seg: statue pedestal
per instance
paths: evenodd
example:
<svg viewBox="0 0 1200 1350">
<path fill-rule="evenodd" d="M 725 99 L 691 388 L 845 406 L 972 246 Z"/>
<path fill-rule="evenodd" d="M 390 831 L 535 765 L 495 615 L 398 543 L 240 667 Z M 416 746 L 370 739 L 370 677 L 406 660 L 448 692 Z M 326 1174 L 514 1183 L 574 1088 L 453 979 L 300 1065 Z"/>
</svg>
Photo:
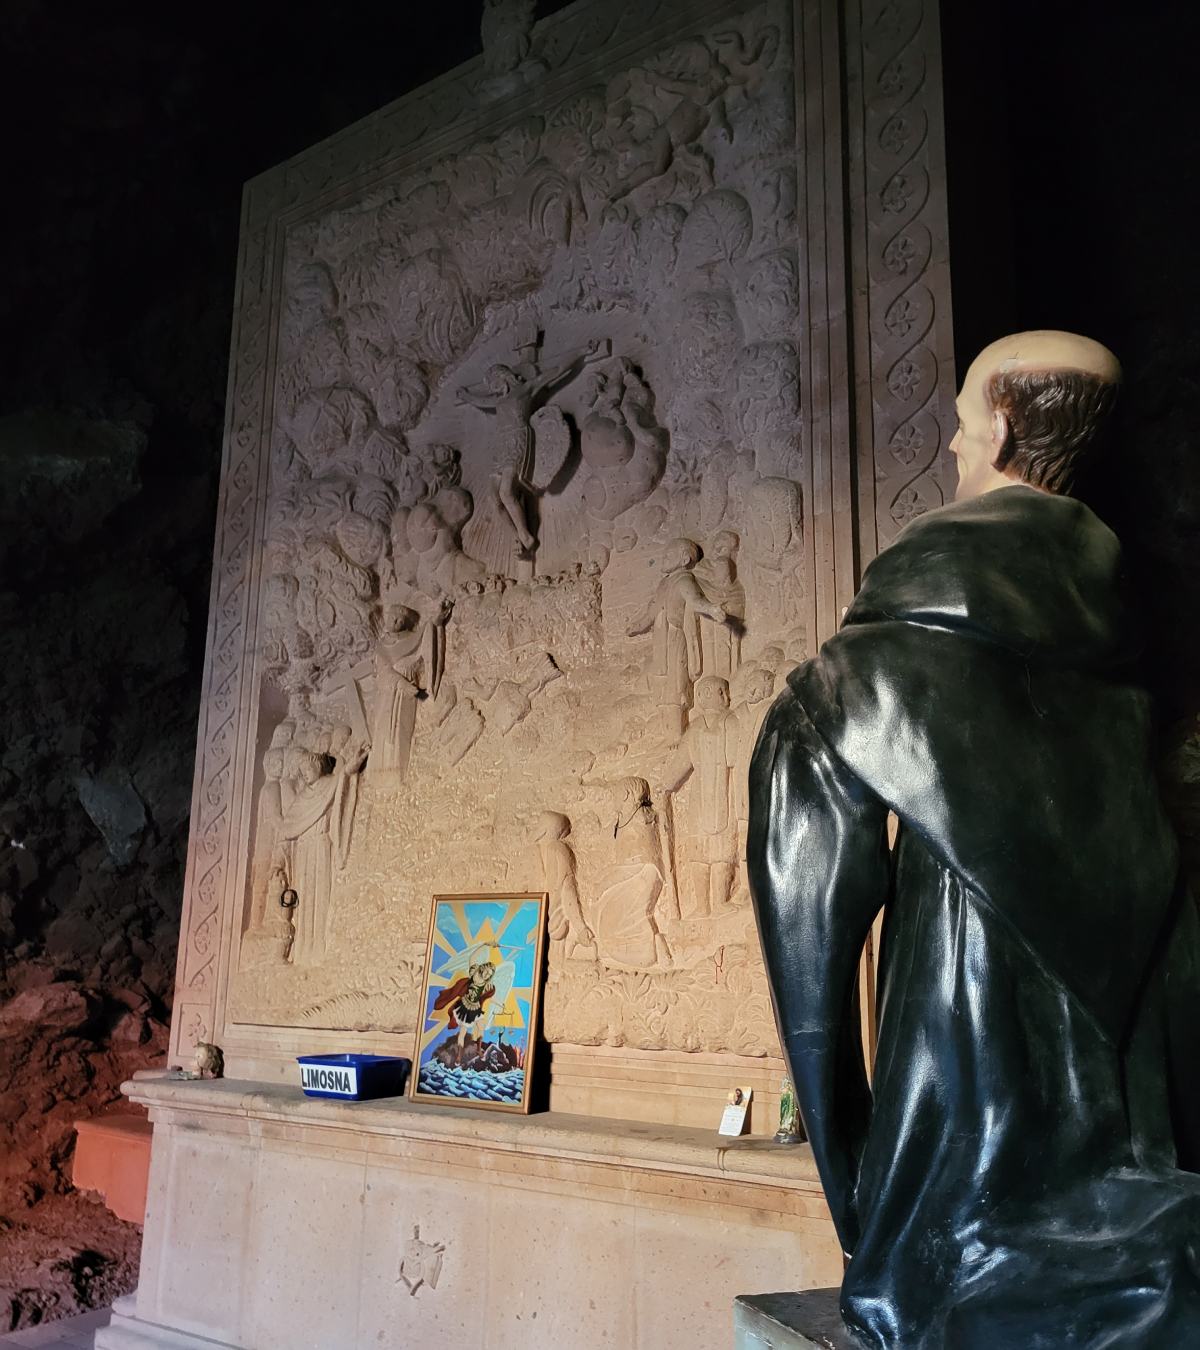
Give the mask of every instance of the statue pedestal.
<svg viewBox="0 0 1200 1350">
<path fill-rule="evenodd" d="M 846 1328 L 839 1313 L 837 1287 L 793 1293 L 774 1293 L 739 1296 L 734 1303 L 734 1350 L 864 1350 L 864 1343 Z"/>
</svg>

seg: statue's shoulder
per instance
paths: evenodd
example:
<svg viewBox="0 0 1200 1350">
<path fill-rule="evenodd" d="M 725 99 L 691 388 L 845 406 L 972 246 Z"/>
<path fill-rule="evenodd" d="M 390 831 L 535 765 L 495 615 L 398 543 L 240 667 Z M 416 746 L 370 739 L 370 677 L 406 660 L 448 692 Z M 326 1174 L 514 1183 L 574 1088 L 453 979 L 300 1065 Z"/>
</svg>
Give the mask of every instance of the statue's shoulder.
<svg viewBox="0 0 1200 1350">
<path fill-rule="evenodd" d="M 760 723 L 755 740 L 756 748 L 781 734 L 786 734 L 807 721 L 802 702 L 793 684 L 794 677 L 802 666 L 788 676 L 784 687 L 775 697 Z"/>
<path fill-rule="evenodd" d="M 961 501 L 953 501 L 914 518 L 894 539 L 869 566 L 868 573 L 886 560 L 893 562 L 910 554 L 924 554 L 960 542 L 964 547 L 991 535 L 1013 540 L 1029 536 L 1057 537 L 1082 536 L 1109 549 L 1118 547 L 1115 536 L 1084 503 L 1070 496 L 1047 492 L 1019 482 L 1010 486 Z"/>
</svg>

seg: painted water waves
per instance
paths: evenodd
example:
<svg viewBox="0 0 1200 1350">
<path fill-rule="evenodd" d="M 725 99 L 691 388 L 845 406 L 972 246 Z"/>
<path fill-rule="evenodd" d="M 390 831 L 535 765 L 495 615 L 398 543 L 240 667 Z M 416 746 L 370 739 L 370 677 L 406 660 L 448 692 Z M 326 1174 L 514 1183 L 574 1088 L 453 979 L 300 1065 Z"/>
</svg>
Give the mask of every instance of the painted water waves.
<svg viewBox="0 0 1200 1350">
<path fill-rule="evenodd" d="M 522 1112 L 528 1111 L 533 1056 L 536 1048 L 547 896 L 542 893 L 434 896 L 430 922 L 412 1090 L 412 1099 Z"/>
</svg>

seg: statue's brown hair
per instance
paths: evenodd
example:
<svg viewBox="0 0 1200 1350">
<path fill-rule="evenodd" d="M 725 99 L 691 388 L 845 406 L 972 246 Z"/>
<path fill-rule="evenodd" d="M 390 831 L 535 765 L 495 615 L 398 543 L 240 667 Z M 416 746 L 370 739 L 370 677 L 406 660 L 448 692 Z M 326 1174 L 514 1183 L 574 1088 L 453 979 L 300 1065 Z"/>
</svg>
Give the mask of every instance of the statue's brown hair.
<svg viewBox="0 0 1200 1350">
<path fill-rule="evenodd" d="M 1070 490 L 1082 456 L 1099 441 L 1116 399 L 1119 385 L 1083 371 L 1026 369 L 994 373 L 985 388 L 989 408 L 1003 412 L 1008 420 L 1008 436 L 995 461 L 993 467 L 1050 492 L 1065 493 Z"/>
</svg>

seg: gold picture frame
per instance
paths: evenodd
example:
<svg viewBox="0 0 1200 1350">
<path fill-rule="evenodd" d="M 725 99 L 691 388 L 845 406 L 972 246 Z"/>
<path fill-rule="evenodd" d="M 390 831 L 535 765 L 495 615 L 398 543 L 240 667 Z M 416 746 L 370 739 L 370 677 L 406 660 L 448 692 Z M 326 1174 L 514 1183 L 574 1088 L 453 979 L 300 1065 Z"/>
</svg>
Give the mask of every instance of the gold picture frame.
<svg viewBox="0 0 1200 1350">
<path fill-rule="evenodd" d="M 431 907 L 410 1085 L 410 1100 L 519 1113 L 529 1113 L 531 1080 L 538 1043 L 548 892 L 497 892 L 434 895 Z"/>
</svg>

